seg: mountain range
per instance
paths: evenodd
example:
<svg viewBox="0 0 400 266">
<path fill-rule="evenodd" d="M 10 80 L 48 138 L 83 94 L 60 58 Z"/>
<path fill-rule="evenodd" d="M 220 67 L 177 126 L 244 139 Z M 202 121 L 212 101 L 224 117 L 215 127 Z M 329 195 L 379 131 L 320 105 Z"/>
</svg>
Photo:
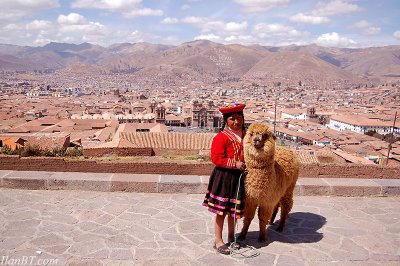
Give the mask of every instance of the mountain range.
<svg viewBox="0 0 400 266">
<path fill-rule="evenodd" d="M 79 70 L 102 73 L 124 73 L 131 74 L 137 78 L 172 79 L 178 79 L 190 82 L 195 81 L 201 81 L 205 83 L 216 83 L 245 81 L 254 82 L 275 81 L 290 83 L 301 81 L 311 83 L 325 82 L 330 84 L 338 82 L 356 84 L 378 84 L 386 82 L 400 81 L 400 45 L 351 49 L 347 48 L 323 47 L 315 45 L 271 47 L 258 45 L 246 46 L 235 44 L 226 45 L 204 40 L 199 40 L 175 46 L 149 43 L 124 43 L 114 44 L 107 47 L 86 43 L 79 44 L 57 43 L 53 42 L 41 47 L 36 47 L 0 44 L 0 72 L 26 71 L 30 72 L 55 71 L 62 71 L 73 68 L 77 65 L 82 66 Z"/>
</svg>

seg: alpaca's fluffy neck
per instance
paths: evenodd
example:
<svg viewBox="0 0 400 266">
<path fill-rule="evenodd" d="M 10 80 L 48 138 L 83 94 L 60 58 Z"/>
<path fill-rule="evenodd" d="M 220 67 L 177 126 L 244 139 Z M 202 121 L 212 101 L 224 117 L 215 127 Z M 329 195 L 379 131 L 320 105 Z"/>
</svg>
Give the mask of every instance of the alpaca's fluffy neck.
<svg viewBox="0 0 400 266">
<path fill-rule="evenodd" d="M 275 163 L 274 158 L 274 154 L 268 154 L 268 155 L 263 152 L 258 151 L 255 151 L 245 154 L 245 158 L 246 166 L 249 170 L 252 169 L 262 169 L 262 170 L 267 172 L 271 172 L 271 173 L 275 171 L 274 165 Z M 248 157 L 247 161 L 246 157 Z"/>
</svg>

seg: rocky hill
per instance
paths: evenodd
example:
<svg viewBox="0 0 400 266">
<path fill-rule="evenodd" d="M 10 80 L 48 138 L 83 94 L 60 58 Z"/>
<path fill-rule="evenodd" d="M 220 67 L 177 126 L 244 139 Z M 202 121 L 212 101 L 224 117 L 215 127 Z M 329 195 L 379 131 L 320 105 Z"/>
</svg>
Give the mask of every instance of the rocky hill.
<svg viewBox="0 0 400 266">
<path fill-rule="evenodd" d="M 324 82 L 329 85 L 337 82 L 353 84 L 376 84 L 400 80 L 400 46 L 375 47 L 354 49 L 321 47 L 313 44 L 304 46 L 267 47 L 258 45 L 246 46 L 236 44 L 225 45 L 208 41 L 194 41 L 175 46 L 146 43 L 128 43 L 114 44 L 108 47 L 84 43 L 78 45 L 63 43 L 50 43 L 42 47 L 34 47 L 0 44 L 0 71 L 59 71 L 70 70 L 76 66 L 86 66 L 91 72 L 96 71 L 107 73 L 126 73 L 142 79 L 163 78 L 188 82 L 199 81 L 210 83 L 235 82 L 239 81 L 260 82 L 275 80 L 279 81 L 311 83 Z"/>
</svg>

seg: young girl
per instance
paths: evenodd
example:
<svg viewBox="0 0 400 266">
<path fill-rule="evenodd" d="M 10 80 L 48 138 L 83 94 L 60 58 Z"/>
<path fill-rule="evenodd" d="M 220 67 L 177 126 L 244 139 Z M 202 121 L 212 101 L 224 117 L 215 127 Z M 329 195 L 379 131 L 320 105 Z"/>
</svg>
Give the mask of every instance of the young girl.
<svg viewBox="0 0 400 266">
<path fill-rule="evenodd" d="M 244 118 L 243 111 L 245 104 L 237 104 L 218 109 L 223 115 L 223 124 L 220 131 L 213 139 L 211 150 L 211 160 L 216 165 L 210 177 L 207 192 L 203 204 L 210 211 L 216 214 L 215 223 L 215 242 L 214 247 L 220 254 L 230 254 L 229 246 L 234 239 L 234 219 L 243 217 L 244 201 L 244 177 L 240 178 L 240 187 L 238 200 L 236 200 L 236 196 L 239 183 L 239 178 L 245 168 L 245 164 L 243 160 L 243 138 L 245 133 L 244 126 Z M 222 234 L 225 216 L 228 216 L 228 243 L 225 244 L 222 238 Z M 239 242 L 234 248 L 240 248 Z"/>
</svg>

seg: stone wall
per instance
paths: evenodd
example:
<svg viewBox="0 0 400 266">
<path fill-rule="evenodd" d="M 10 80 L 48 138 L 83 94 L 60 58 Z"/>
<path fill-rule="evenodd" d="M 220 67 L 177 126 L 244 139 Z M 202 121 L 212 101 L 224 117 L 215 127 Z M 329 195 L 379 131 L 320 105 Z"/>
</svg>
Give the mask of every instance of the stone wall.
<svg viewBox="0 0 400 266">
<path fill-rule="evenodd" d="M 208 162 L 202 162 L 184 163 L 171 161 L 167 162 L 99 162 L 89 159 L 48 158 L 40 157 L 29 157 L 9 156 L 0 155 L 0 170 L 35 171 L 75 172 L 119 173 L 154 174 L 177 175 L 198 175 L 209 176 L 213 168 L 213 164 Z M 400 179 L 400 167 L 387 167 L 381 168 L 374 165 L 340 164 L 301 164 L 300 177 L 322 178 L 366 178 L 389 179 Z"/>
<path fill-rule="evenodd" d="M 93 157 L 99 157 L 108 155 L 127 156 L 154 156 L 155 154 L 152 148 L 113 148 L 109 147 L 111 148 L 87 148 L 83 149 L 83 154 L 84 156 Z"/>
<path fill-rule="evenodd" d="M 149 174 L 187 175 L 209 175 L 213 169 L 213 165 L 210 163 L 182 163 L 168 162 L 164 163 L 148 162 L 116 162 L 112 163 L 106 162 L 100 162 L 88 159 L 76 159 L 33 157 L 5 156 L 0 154 L 0 170 L 34 171 L 70 172 L 85 172 L 108 173 L 126 173 Z"/>
</svg>

